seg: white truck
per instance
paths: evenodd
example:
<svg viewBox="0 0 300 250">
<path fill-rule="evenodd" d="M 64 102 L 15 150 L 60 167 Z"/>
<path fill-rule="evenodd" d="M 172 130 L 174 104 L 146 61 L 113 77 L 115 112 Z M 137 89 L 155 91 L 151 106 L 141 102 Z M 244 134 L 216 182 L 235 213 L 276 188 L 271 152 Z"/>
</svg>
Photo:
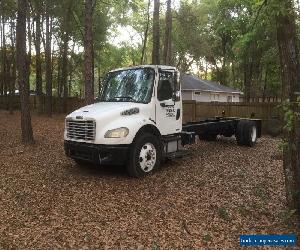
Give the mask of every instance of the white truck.
<svg viewBox="0 0 300 250">
<path fill-rule="evenodd" d="M 170 158 L 182 157 L 185 145 L 194 143 L 196 134 L 200 139 L 209 140 L 215 140 L 218 134 L 229 137 L 235 135 L 238 145 L 253 146 L 261 135 L 261 121 L 257 119 L 246 119 L 218 117 L 182 124 L 183 109 L 180 81 L 180 72 L 175 68 L 170 66 L 154 65 L 139 66 L 114 70 L 108 73 L 104 80 L 102 93 L 94 104 L 83 107 L 73 112 L 67 116 L 65 122 L 64 143 L 65 153 L 79 164 L 89 162 L 106 165 L 126 165 L 129 176 L 138 177 L 146 175 L 157 169 L 164 160 Z"/>
</svg>

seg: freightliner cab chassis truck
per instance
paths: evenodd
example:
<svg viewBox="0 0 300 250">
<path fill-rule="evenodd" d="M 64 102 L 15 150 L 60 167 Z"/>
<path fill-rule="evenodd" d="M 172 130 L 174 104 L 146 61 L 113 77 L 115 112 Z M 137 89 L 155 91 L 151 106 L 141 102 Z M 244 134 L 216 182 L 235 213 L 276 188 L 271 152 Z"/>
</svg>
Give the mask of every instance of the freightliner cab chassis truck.
<svg viewBox="0 0 300 250">
<path fill-rule="evenodd" d="M 76 163 L 81 164 L 89 162 L 106 165 L 126 165 L 129 176 L 138 177 L 146 175 L 158 168 L 165 159 L 182 157 L 185 145 L 194 144 L 196 135 L 202 140 L 215 140 L 218 135 L 229 137 L 235 135 L 238 145 L 252 147 L 261 135 L 261 121 L 256 119 L 247 119 L 218 117 L 182 124 L 183 111 L 182 106 L 182 95 L 180 83 L 180 74 L 174 67 L 157 65 L 145 65 L 114 70 L 108 73 L 103 82 L 103 90 L 96 103 L 78 109 L 67 116 L 65 122 L 64 145 L 66 155 L 74 159 Z"/>
</svg>

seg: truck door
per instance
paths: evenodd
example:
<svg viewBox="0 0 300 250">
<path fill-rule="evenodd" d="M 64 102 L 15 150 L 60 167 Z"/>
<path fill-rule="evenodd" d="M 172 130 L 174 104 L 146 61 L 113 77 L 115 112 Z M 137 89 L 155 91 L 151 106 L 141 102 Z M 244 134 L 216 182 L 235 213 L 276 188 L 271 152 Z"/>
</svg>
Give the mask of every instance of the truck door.
<svg viewBox="0 0 300 250">
<path fill-rule="evenodd" d="M 156 124 L 160 131 L 162 135 L 166 135 L 180 133 L 182 129 L 182 104 L 179 77 L 178 73 L 174 70 L 167 71 L 163 70 L 159 70 L 159 77 L 156 90 L 157 90 L 156 97 Z"/>
</svg>

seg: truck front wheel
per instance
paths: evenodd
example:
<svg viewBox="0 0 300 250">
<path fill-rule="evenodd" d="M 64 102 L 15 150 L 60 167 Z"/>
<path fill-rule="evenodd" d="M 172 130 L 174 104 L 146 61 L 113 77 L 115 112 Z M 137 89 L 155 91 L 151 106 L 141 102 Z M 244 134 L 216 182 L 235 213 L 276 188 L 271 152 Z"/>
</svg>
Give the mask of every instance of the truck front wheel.
<svg viewBox="0 0 300 250">
<path fill-rule="evenodd" d="M 141 177 L 146 175 L 150 173 L 155 169 L 159 167 L 161 158 L 161 154 L 160 145 L 159 141 L 157 137 L 149 133 L 146 133 L 139 136 L 132 145 L 131 149 L 128 163 L 127 168 L 128 174 L 133 177 Z"/>
</svg>

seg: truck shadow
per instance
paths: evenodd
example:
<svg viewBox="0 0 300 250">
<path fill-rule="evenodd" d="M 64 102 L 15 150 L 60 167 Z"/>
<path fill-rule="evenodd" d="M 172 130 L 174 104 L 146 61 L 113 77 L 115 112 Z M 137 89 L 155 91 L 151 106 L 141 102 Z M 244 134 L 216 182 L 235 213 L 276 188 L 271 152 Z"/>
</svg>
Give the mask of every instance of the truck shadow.
<svg viewBox="0 0 300 250">
<path fill-rule="evenodd" d="M 102 165 L 98 165 L 86 163 L 86 164 L 79 165 L 74 162 L 72 162 L 72 167 L 68 169 L 69 174 L 73 175 L 82 176 L 95 176 L 102 177 L 100 176 L 106 177 L 110 177 L 108 176 L 115 177 L 123 177 L 128 178 L 128 177 L 125 166 L 118 166 Z"/>
<path fill-rule="evenodd" d="M 220 144 L 229 145 L 235 146 L 237 145 L 236 138 L 234 136 L 230 137 L 218 136 L 216 141 Z"/>
<path fill-rule="evenodd" d="M 131 178 L 127 175 L 126 166 L 98 165 L 88 163 L 79 165 L 72 161 L 71 162 L 70 166 L 67 171 L 68 175 L 79 176 L 108 177 L 129 179 Z M 187 160 L 189 160 L 199 156 L 198 148 L 200 146 L 199 142 L 220 145 L 227 147 L 237 147 L 235 137 L 229 137 L 231 138 L 219 136 L 216 141 L 212 142 L 197 141 L 198 147 L 190 146 L 189 148 L 189 152 L 186 156 L 174 159 L 168 160 L 162 164 L 160 168 L 154 172 L 154 175 L 162 173 L 168 171 L 172 171 L 173 168 L 176 168 L 182 164 Z"/>
</svg>

